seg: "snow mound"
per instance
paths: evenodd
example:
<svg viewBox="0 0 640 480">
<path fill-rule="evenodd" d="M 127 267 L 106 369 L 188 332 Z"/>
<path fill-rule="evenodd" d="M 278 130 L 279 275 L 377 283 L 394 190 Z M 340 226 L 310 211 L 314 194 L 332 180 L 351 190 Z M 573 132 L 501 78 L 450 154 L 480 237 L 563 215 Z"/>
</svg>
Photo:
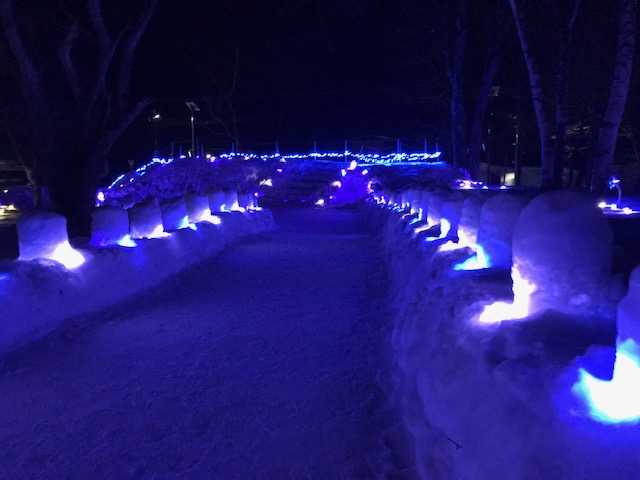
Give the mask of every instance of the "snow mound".
<svg viewBox="0 0 640 480">
<path fill-rule="evenodd" d="M 204 222 L 189 228 L 176 231 L 162 238 L 148 239 L 137 239 L 135 248 L 114 247 L 102 248 L 91 247 L 81 250 L 69 249 L 83 257 L 84 263 L 74 269 L 65 268 L 60 261 L 40 258 L 0 263 L 0 295 L 3 313 L 0 325 L 0 349 L 2 353 L 46 335 L 67 319 L 99 312 L 159 283 L 168 277 L 175 274 L 219 253 L 226 245 L 246 235 L 267 231 L 275 227 L 270 210 L 244 212 L 229 212 L 221 215 L 219 224 Z M 62 228 L 66 242 L 66 230 L 63 222 L 42 237 L 55 242 L 60 237 L 53 234 Z M 41 256 L 31 246 L 30 257 Z M 159 213 L 152 218 L 160 221 Z M 41 245 L 36 241 L 35 246 Z"/>
<path fill-rule="evenodd" d="M 498 263 L 499 267 L 476 271 L 455 271 L 454 266 L 469 253 L 467 248 L 444 250 L 436 243 L 415 239 L 405 227 L 407 212 L 371 204 L 364 211 L 370 221 L 382 226 L 383 238 L 392 284 L 391 295 L 396 313 L 392 338 L 397 363 L 396 392 L 403 411 L 404 420 L 415 441 L 415 466 L 421 478 L 484 480 L 505 479 L 603 480 L 612 478 L 630 480 L 640 478 L 640 424 L 605 424 L 577 411 L 573 389 L 581 366 L 610 380 L 616 353 L 615 302 L 595 295 L 588 315 L 548 310 L 518 321 L 481 325 L 476 320 L 488 303 L 513 300 L 510 264 L 511 237 L 522 212 L 524 225 L 531 226 L 534 243 L 542 232 L 553 237 L 555 233 L 545 231 L 551 219 L 575 213 L 577 222 L 588 220 L 585 230 L 601 224 L 582 203 L 582 199 L 553 194 L 541 195 L 527 212 L 523 211 L 530 198 L 497 191 L 490 199 L 476 196 L 473 215 L 477 215 L 477 205 L 490 203 L 486 215 L 484 205 L 479 228 L 493 242 L 504 260 Z M 637 309 L 640 272 L 632 276 L 630 293 L 618 310 L 619 329 L 637 339 L 638 323 Z M 524 257 L 527 231 L 523 226 L 513 247 L 518 259 Z M 573 289 L 563 281 L 556 283 L 563 299 L 571 299 Z M 605 246 L 607 233 L 600 230 L 587 243 Z M 604 266 L 606 253 L 594 263 Z M 597 268 L 593 279 L 603 280 Z M 570 231 L 562 229 L 556 233 L 569 236 Z"/>
</svg>

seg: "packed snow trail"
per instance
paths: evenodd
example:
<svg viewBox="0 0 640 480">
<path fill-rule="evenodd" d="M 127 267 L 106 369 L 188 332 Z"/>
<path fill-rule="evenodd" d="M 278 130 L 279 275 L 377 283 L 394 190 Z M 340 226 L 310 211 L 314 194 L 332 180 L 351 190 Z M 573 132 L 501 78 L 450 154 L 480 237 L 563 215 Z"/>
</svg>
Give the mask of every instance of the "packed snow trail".
<svg viewBox="0 0 640 480">
<path fill-rule="evenodd" d="M 30 345 L 4 359 L 0 372 L 0 477 L 5 478 L 104 478 L 293 479 L 412 478 L 398 413 L 388 405 L 388 389 L 391 366 L 388 337 L 391 324 L 385 298 L 386 271 L 375 239 L 358 225 L 355 213 L 340 210 L 286 209 L 274 214 L 280 230 L 243 241 L 220 256 L 165 283 L 161 287 L 95 319 L 82 319 L 82 328 L 67 326 L 43 342 Z"/>
</svg>

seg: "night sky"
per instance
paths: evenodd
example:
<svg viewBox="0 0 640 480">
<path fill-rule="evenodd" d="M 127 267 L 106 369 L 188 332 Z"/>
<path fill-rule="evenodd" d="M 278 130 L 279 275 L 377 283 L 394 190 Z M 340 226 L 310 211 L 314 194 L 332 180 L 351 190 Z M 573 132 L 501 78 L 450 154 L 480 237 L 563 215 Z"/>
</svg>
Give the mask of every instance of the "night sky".
<svg viewBox="0 0 640 480">
<path fill-rule="evenodd" d="M 319 146 L 339 150 L 346 140 L 375 136 L 400 137 L 421 147 L 425 136 L 434 147 L 440 132 L 434 131 L 423 99 L 430 76 L 412 66 L 416 59 L 408 58 L 408 36 L 402 33 L 403 24 L 409 25 L 411 12 L 393 2 L 305 1 L 222 1 L 161 2 L 140 47 L 137 84 L 157 101 L 153 105 L 163 117 L 157 124 L 160 150 L 171 140 L 190 143 L 189 112 L 183 102 L 194 100 L 202 110 L 196 117 L 197 136 L 206 144 L 229 150 L 233 141 L 197 125 L 208 121 L 210 104 L 214 104 L 218 91 L 212 77 L 223 86 L 231 82 L 237 52 L 238 78 L 233 100 L 243 150 L 273 151 L 278 141 L 282 150 L 311 151 L 315 139 Z M 153 128 L 147 118 L 141 118 L 133 131 L 140 130 L 152 145 Z"/>
</svg>

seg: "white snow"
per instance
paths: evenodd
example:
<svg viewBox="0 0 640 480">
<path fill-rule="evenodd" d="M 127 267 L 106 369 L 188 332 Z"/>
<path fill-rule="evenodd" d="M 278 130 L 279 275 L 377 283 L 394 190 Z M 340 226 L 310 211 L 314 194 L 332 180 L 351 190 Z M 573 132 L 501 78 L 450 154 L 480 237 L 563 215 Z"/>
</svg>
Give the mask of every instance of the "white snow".
<svg viewBox="0 0 640 480">
<path fill-rule="evenodd" d="M 79 309 L 84 297 L 97 306 L 104 302 L 92 295 L 122 296 L 123 290 L 176 272 L 165 264 L 187 262 L 190 267 L 151 291 L 106 312 L 88 316 L 85 311 L 43 342 L 29 345 L 6 357 L 0 370 L 1 475 L 7 478 L 83 478 L 298 479 L 413 478 L 410 440 L 388 398 L 392 365 L 389 342 L 390 314 L 386 300 L 386 271 L 377 240 L 359 225 L 353 212 L 330 209 L 277 211 L 279 230 L 249 238 L 210 261 L 204 253 L 218 249 L 214 226 L 202 223 L 195 232 L 189 229 L 173 233 L 170 238 L 141 241 L 141 247 L 126 250 L 102 249 L 88 260 L 89 270 L 81 275 L 27 262 L 10 274 L 24 273 L 19 290 L 11 290 L 13 301 L 30 312 L 9 311 L 7 315 L 41 316 L 69 305 L 67 314 Z M 221 228 L 247 214 L 259 221 L 265 211 L 249 214 L 223 213 Z M 36 310 L 25 304 L 36 296 L 40 292 L 45 311 Z M 48 277 L 36 281 L 35 270 Z M 106 282 L 100 289 L 95 274 Z M 52 300 L 62 288 L 61 301 Z M 26 290 L 28 280 L 33 280 L 32 291 Z"/>
<path fill-rule="evenodd" d="M 220 225 L 204 222 L 196 226 L 197 230 L 185 229 L 154 239 L 135 239 L 136 248 L 117 247 L 103 248 L 69 249 L 70 253 L 82 256 L 83 264 L 74 269 L 67 269 L 57 261 L 42 259 L 28 261 L 6 262 L 0 264 L 0 298 L 2 302 L 2 320 L 0 324 L 0 354 L 41 336 L 58 327 L 62 321 L 71 317 L 97 312 L 120 302 L 124 299 L 149 288 L 176 273 L 218 253 L 231 242 L 248 234 L 261 232 L 273 228 L 273 220 L 268 209 L 257 212 L 229 212 L 222 217 Z"/>
<path fill-rule="evenodd" d="M 469 248 L 442 249 L 436 244 L 414 238 L 403 226 L 403 212 L 376 205 L 368 208 L 372 222 L 383 226 L 385 247 L 393 286 L 391 298 L 396 310 L 392 340 L 397 361 L 396 391 L 402 405 L 404 422 L 415 440 L 415 467 L 422 479 L 482 480 L 497 479 L 581 480 L 640 479 L 640 419 L 620 420 L 620 416 L 640 411 L 640 348 L 619 348 L 614 377 L 615 343 L 615 307 L 620 297 L 612 293 L 620 289 L 612 278 L 597 300 L 587 317 L 547 310 L 519 321 L 482 325 L 476 321 L 486 305 L 499 301 L 513 301 L 511 278 L 504 268 L 457 272 L 452 268 L 470 254 Z M 496 204 L 489 218 L 495 230 L 500 224 L 513 227 L 519 215 L 514 213 L 527 199 L 514 199 L 513 194 L 500 192 L 487 201 Z M 635 331 L 637 291 L 633 285 L 618 314 Z M 580 396 L 586 389 L 593 400 L 614 409 L 607 420 Z M 502 235 L 502 243 L 510 249 L 510 237 Z M 580 383 L 586 372 L 594 381 Z M 547 249 L 543 242 L 528 248 Z M 542 220 L 539 229 L 554 226 Z M 637 282 L 637 271 L 631 282 Z"/>
</svg>

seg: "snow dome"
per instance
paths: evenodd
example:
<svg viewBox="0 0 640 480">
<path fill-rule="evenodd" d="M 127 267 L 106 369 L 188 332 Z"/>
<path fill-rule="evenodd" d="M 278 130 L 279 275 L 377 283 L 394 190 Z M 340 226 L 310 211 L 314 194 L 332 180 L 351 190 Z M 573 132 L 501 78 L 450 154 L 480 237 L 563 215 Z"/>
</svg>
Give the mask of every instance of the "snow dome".
<svg viewBox="0 0 640 480">
<path fill-rule="evenodd" d="M 510 269 L 512 264 L 512 238 L 515 225 L 522 210 L 529 203 L 529 198 L 523 194 L 500 193 L 488 199 L 482 206 L 480 218 L 480 225 L 477 236 L 477 244 L 483 251 L 489 267 L 494 267 Z"/>
<path fill-rule="evenodd" d="M 92 214 L 92 229 L 91 244 L 97 246 L 103 246 L 116 245 L 125 237 L 129 234 L 129 216 L 126 210 L 116 207 L 105 206 L 105 207 L 96 208 Z"/>
<path fill-rule="evenodd" d="M 189 222 L 188 213 L 186 203 L 183 197 L 178 197 L 171 199 L 165 199 L 161 201 L 160 206 L 163 227 L 166 232 L 177 230 L 187 227 Z"/>
<path fill-rule="evenodd" d="M 476 245 L 478 232 L 480 225 L 480 218 L 482 206 L 491 197 L 492 193 L 480 190 L 470 190 L 470 195 L 464 200 L 460 216 L 458 232 L 461 244 L 471 246 Z"/>
<path fill-rule="evenodd" d="M 211 213 L 209 205 L 209 196 L 202 194 L 189 194 L 184 197 L 190 223 L 198 223 L 209 218 Z"/>
<path fill-rule="evenodd" d="M 222 191 L 214 191 L 209 194 L 209 206 L 212 213 L 220 212 L 223 211 L 225 203 L 225 193 Z"/>
<path fill-rule="evenodd" d="M 130 234 L 132 238 L 149 238 L 157 236 L 163 232 L 163 228 L 162 215 L 156 199 L 150 198 L 144 202 L 139 203 L 128 209 L 130 228 Z"/>
<path fill-rule="evenodd" d="M 590 197 L 581 193 L 566 191 L 556 191 L 538 195 L 522 211 L 513 232 L 513 267 L 522 279 L 532 285 L 534 290 L 530 299 L 530 313 L 548 308 L 569 313 L 586 313 L 596 304 L 603 286 L 610 273 L 612 254 L 612 234 L 608 226 L 606 219 Z"/>
</svg>

